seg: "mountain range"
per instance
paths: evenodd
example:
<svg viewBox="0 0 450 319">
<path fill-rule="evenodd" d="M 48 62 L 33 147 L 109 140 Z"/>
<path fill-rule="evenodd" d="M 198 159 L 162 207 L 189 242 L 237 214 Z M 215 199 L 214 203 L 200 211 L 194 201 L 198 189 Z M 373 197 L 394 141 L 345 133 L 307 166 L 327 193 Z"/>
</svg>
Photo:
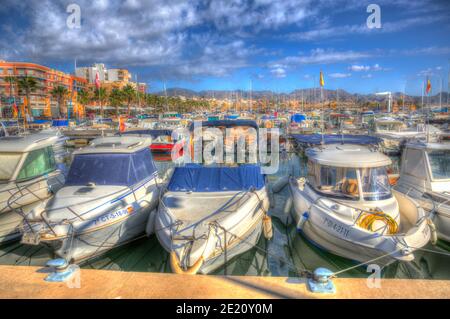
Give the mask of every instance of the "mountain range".
<svg viewBox="0 0 450 319">
<path fill-rule="evenodd" d="M 235 100 L 238 98 L 248 99 L 252 98 L 256 100 L 261 99 L 276 100 L 281 101 L 289 99 L 294 99 L 301 100 L 303 96 L 304 101 L 320 101 L 320 88 L 299 89 L 288 93 L 279 93 L 268 90 L 260 91 L 256 91 L 236 90 L 232 91 L 228 90 L 207 90 L 197 91 L 181 88 L 170 88 L 165 91 L 160 91 L 155 94 L 163 96 L 166 94 L 170 97 L 201 98 L 210 98 Z M 383 95 L 352 93 L 340 89 L 336 90 L 323 89 L 323 94 L 326 100 L 332 101 L 337 99 L 342 102 L 354 102 L 358 103 L 373 102 L 380 102 L 387 101 L 387 96 Z M 438 105 L 441 99 L 443 106 L 448 105 L 449 96 L 448 92 L 443 91 L 441 97 L 439 93 L 423 98 L 426 104 L 429 97 L 429 103 Z M 399 92 L 392 92 L 393 100 L 399 101 L 404 97 L 406 103 L 412 103 L 421 104 L 422 97 L 418 96 L 410 95 Z"/>
</svg>

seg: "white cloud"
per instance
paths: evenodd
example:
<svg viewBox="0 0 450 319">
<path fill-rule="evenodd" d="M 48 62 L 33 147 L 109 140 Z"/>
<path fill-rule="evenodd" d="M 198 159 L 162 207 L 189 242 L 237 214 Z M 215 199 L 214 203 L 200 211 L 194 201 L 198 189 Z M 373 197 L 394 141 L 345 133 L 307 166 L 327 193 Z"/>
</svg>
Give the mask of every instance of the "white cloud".
<svg viewBox="0 0 450 319">
<path fill-rule="evenodd" d="M 384 68 L 382 67 L 378 64 L 375 64 L 371 66 L 369 65 L 351 65 L 348 69 L 355 72 L 360 72 L 377 71 L 385 71 L 389 70 L 388 68 Z"/>
<path fill-rule="evenodd" d="M 279 78 L 283 78 L 287 76 L 286 71 L 283 65 L 276 64 L 272 66 L 270 72 L 274 77 Z"/>
<path fill-rule="evenodd" d="M 350 61 L 365 58 L 371 57 L 371 53 L 351 51 L 337 51 L 329 49 L 325 50 L 325 49 L 318 48 L 313 50 L 308 54 L 304 54 L 297 56 L 289 56 L 275 63 L 293 66 L 315 64 L 326 64 L 342 62 Z"/>
<path fill-rule="evenodd" d="M 332 73 L 327 75 L 330 77 L 333 78 L 346 78 L 351 77 L 351 74 L 349 73 Z"/>
</svg>

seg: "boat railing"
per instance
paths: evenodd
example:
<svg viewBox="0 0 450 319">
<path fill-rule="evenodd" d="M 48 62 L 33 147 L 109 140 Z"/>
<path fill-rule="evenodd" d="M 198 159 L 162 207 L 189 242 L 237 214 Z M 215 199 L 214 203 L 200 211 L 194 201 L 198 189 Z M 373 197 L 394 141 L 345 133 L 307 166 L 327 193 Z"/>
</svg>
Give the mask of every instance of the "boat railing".
<svg viewBox="0 0 450 319">
<path fill-rule="evenodd" d="M 134 185 L 130 187 L 123 188 L 117 191 L 110 193 L 88 200 L 79 203 L 63 206 L 52 208 L 45 208 L 39 212 L 39 217 L 38 221 L 42 221 L 53 234 L 57 236 L 53 226 L 61 223 L 61 221 L 52 224 L 48 217 L 49 213 L 54 211 L 65 210 L 69 212 L 74 217 L 63 219 L 64 223 L 68 224 L 74 229 L 73 223 L 80 221 L 86 222 L 87 221 L 92 221 L 98 218 L 97 213 L 90 217 L 85 216 L 90 213 L 99 207 L 111 201 L 111 198 L 113 198 L 117 195 L 123 193 L 129 195 L 133 195 L 135 201 L 137 201 L 136 190 L 151 180 L 149 179 L 139 185 Z M 106 199 L 107 199 L 104 203 L 93 208 L 90 208 L 80 213 L 76 211 L 75 207 L 100 201 Z M 24 216 L 25 222 L 32 233 L 35 233 L 35 229 L 32 227 L 31 223 L 37 221 L 32 219 L 28 219 L 27 216 Z M 88 184 L 86 187 L 90 187 Z"/>
<path fill-rule="evenodd" d="M 408 190 L 406 191 L 405 196 L 409 196 L 410 192 L 414 190 L 420 194 L 423 194 L 422 197 L 430 202 L 431 204 L 432 209 L 430 210 L 430 214 L 432 217 L 435 213 L 437 208 L 436 205 L 435 201 L 431 195 L 426 192 L 421 191 L 421 190 L 414 186 L 409 186 Z M 440 204 L 442 203 L 438 203 Z M 441 205 L 437 205 L 439 206 Z"/>
<path fill-rule="evenodd" d="M 36 185 L 40 185 L 44 181 L 48 181 L 49 177 L 46 175 L 31 183 L 19 186 L 16 182 L 17 191 L 14 193 L 10 193 L 11 195 L 7 201 L 7 207 L 12 211 L 21 216 L 26 224 L 31 228 L 31 226 L 28 221 L 27 216 L 23 210 L 23 206 L 19 205 L 18 202 L 22 197 L 29 194 L 37 200 L 35 201 L 42 201 L 48 198 L 50 196 L 41 197 L 36 193 L 45 189 L 52 193 L 52 191 L 48 184 L 46 186 L 40 187 L 36 190 L 32 190 L 31 187 Z M 65 181 L 61 181 L 59 177 L 62 174 L 57 174 L 51 177 L 56 179 L 61 186 Z"/>
</svg>

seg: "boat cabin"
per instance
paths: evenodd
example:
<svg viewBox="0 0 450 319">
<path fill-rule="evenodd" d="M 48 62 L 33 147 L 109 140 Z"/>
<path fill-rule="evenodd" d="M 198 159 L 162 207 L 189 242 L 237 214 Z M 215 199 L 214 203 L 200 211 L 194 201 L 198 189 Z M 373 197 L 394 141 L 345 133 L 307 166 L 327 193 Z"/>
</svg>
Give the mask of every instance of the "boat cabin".
<svg viewBox="0 0 450 319">
<path fill-rule="evenodd" d="M 128 137 L 109 137 L 94 139 L 89 146 L 73 153 L 74 157 L 64 186 L 126 186 L 130 187 L 145 180 L 147 180 L 156 175 L 156 169 L 152 159 L 150 148 L 151 139 L 138 137 L 126 136 Z"/>
<path fill-rule="evenodd" d="M 373 148 L 362 145 L 342 144 L 344 145 L 333 144 L 318 148 L 308 148 L 305 153 L 308 158 L 308 174 L 307 181 L 314 191 L 325 197 L 337 198 L 358 201 L 375 201 L 388 199 L 392 197 L 391 188 L 388 177 L 387 168 L 391 164 L 391 160 L 385 155 L 374 150 Z"/>
<path fill-rule="evenodd" d="M 450 192 L 450 143 L 435 143 L 413 142 L 406 144 L 402 157 L 401 173 L 400 175 L 402 184 L 407 184 L 415 188 L 428 192 Z"/>
<path fill-rule="evenodd" d="M 8 136 L 0 139 L 0 182 L 17 182 L 30 180 L 41 177 L 54 171 L 57 169 L 53 146 L 59 139 L 57 135 L 52 136 L 37 134 L 23 136 Z"/>
</svg>

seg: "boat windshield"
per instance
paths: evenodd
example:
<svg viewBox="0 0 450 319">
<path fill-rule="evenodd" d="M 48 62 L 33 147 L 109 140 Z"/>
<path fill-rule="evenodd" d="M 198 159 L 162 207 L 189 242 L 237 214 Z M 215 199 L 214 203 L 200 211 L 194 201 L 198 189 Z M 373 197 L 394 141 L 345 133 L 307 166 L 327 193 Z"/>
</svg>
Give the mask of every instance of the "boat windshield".
<svg viewBox="0 0 450 319">
<path fill-rule="evenodd" d="M 13 176 L 13 175 L 22 156 L 22 154 L 20 153 L 0 153 L 0 181 L 6 181 L 10 180 Z"/>
<path fill-rule="evenodd" d="M 131 186 L 148 178 L 155 173 L 156 169 L 152 160 L 150 149 L 144 150 L 130 154 L 111 153 L 93 154 L 82 154 L 76 155 L 71 165 L 65 184 L 67 186 L 82 186 L 90 184 L 99 185 Z"/>
<path fill-rule="evenodd" d="M 388 176 L 387 171 L 385 167 L 378 167 L 376 168 L 367 168 L 361 169 L 361 178 L 362 188 L 364 200 L 381 200 L 386 199 L 392 197 L 391 189 Z"/>
<path fill-rule="evenodd" d="M 321 166 L 310 162 L 308 167 L 309 175 L 309 180 L 313 185 L 316 190 L 330 197 L 342 198 L 355 200 L 359 200 L 359 191 L 357 174 L 355 168 L 345 168 L 326 166 Z"/>
<path fill-rule="evenodd" d="M 433 150 L 428 153 L 433 179 L 441 180 L 446 179 L 450 179 L 450 150 Z"/>
</svg>

